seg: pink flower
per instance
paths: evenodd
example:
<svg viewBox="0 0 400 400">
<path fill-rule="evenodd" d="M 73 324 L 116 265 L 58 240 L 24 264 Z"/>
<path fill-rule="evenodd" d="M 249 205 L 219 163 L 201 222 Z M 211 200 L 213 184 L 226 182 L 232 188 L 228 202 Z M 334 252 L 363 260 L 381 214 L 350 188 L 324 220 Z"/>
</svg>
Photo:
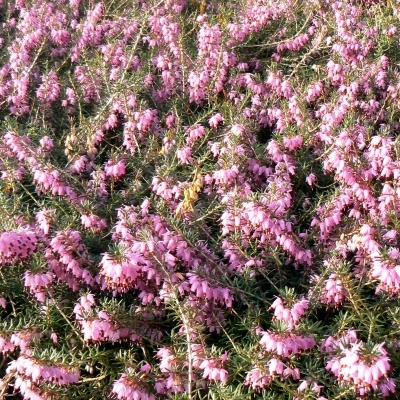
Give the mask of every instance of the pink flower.
<svg viewBox="0 0 400 400">
<path fill-rule="evenodd" d="M 321 294 L 320 300 L 322 304 L 326 304 L 330 306 L 337 307 L 343 303 L 346 299 L 348 294 L 342 283 L 341 279 L 335 274 L 331 274 L 327 280 L 325 281 L 325 285 Z"/>
<path fill-rule="evenodd" d="M 166 124 L 169 129 L 173 128 L 174 124 L 175 126 L 176 120 L 176 116 L 173 114 L 171 114 L 166 117 Z"/>
<path fill-rule="evenodd" d="M 299 386 L 298 385 L 297 391 L 301 392 L 306 390 L 305 389 L 309 386 L 309 381 L 305 380 L 303 380 Z"/>
<path fill-rule="evenodd" d="M 140 380 L 134 378 L 123 373 L 119 379 L 115 381 L 111 392 L 117 399 L 122 400 L 154 400 L 156 399 L 154 395 L 148 393 L 145 389 L 140 386 Z"/>
<path fill-rule="evenodd" d="M 39 100 L 45 104 L 50 104 L 57 100 L 60 94 L 60 87 L 57 75 L 55 71 L 51 71 L 46 75 L 42 75 L 42 83 L 39 87 L 37 91 L 37 96 Z"/>
<path fill-rule="evenodd" d="M 100 264 L 101 268 L 100 275 L 104 277 L 106 281 L 106 286 L 111 289 L 124 293 L 133 288 L 144 270 L 150 270 L 151 263 L 140 254 L 135 252 L 125 252 L 123 257 L 114 258 L 111 254 L 105 252 Z"/>
<path fill-rule="evenodd" d="M 214 128 L 214 129 L 218 128 L 219 124 L 223 122 L 223 119 L 220 113 L 217 113 L 209 119 L 209 123 L 210 127 Z"/>
<path fill-rule="evenodd" d="M 159 366 L 160 370 L 163 372 L 169 372 L 173 369 L 173 365 L 176 359 L 174 355 L 172 353 L 171 349 L 167 347 L 162 347 L 158 351 L 156 356 L 161 360 Z"/>
<path fill-rule="evenodd" d="M 226 383 L 228 379 L 228 373 L 224 366 L 225 363 L 228 358 L 228 354 L 226 353 L 219 358 L 205 359 L 198 367 L 203 370 L 203 378 L 207 378 L 212 381 L 218 381 L 222 383 Z"/>
<path fill-rule="evenodd" d="M 104 171 L 106 176 L 111 177 L 115 179 L 119 179 L 122 176 L 126 174 L 126 166 L 123 160 L 119 160 L 118 162 L 114 162 L 113 160 L 109 160 L 106 165 L 105 164 Z"/>
<path fill-rule="evenodd" d="M 269 353 L 273 353 L 279 356 L 288 357 L 293 354 L 297 354 L 303 351 L 311 349 L 317 344 L 312 334 L 306 337 L 301 336 L 291 333 L 281 334 L 266 332 L 261 332 L 262 337 L 259 343 L 264 346 L 265 351 Z"/>
<path fill-rule="evenodd" d="M 270 376 L 268 372 L 263 370 L 258 367 L 254 367 L 251 371 L 247 372 L 244 384 L 251 387 L 251 388 L 256 390 L 263 389 L 268 386 L 268 384 L 272 381 L 272 377 Z"/>
<path fill-rule="evenodd" d="M 36 246 L 38 239 L 35 233 L 28 230 L 21 229 L 14 231 L 3 232 L 0 236 L 0 265 L 14 264 L 14 263 L 26 260 L 31 256 L 36 249 Z"/>
<path fill-rule="evenodd" d="M 305 315 L 305 313 L 308 308 L 308 300 L 303 299 L 294 304 L 291 309 L 285 307 L 281 298 L 277 297 L 277 299 L 272 303 L 271 308 L 275 310 L 274 313 L 274 318 L 278 320 L 282 320 L 286 322 L 289 328 L 290 329 L 294 328 L 299 323 L 301 318 Z"/>
<path fill-rule="evenodd" d="M 81 218 L 81 222 L 84 228 L 87 229 L 93 229 L 94 232 L 98 232 L 102 231 L 106 229 L 108 225 L 106 220 L 104 219 L 100 219 L 100 217 L 96 215 L 92 214 L 88 215 L 82 215 Z"/>
<path fill-rule="evenodd" d="M 306 178 L 307 183 L 311 186 L 313 186 L 314 182 L 316 181 L 316 177 L 315 174 L 311 173 L 313 174 L 308 175 Z"/>
<path fill-rule="evenodd" d="M 16 372 L 25 377 L 29 377 L 32 382 L 38 382 L 41 380 L 55 384 L 60 386 L 64 386 L 73 383 L 77 383 L 79 378 L 79 370 L 68 370 L 64 367 L 52 366 L 48 366 L 26 355 L 20 355 L 17 360 L 12 362 L 7 369 L 7 372 Z"/>
<path fill-rule="evenodd" d="M 141 372 L 147 372 L 151 371 L 151 365 L 147 363 L 145 363 L 140 369 Z"/>
<path fill-rule="evenodd" d="M 0 306 L 4 308 L 5 310 L 7 302 L 5 298 L 4 297 L 0 297 Z"/>
<path fill-rule="evenodd" d="M 303 138 L 299 135 L 290 138 L 285 136 L 283 139 L 283 143 L 285 147 L 291 151 L 295 150 L 302 146 L 303 142 Z"/>
<path fill-rule="evenodd" d="M 55 343 L 57 344 L 58 342 L 58 335 L 54 332 L 53 331 L 50 335 L 50 339 Z"/>
<path fill-rule="evenodd" d="M 268 367 L 270 375 L 272 376 L 275 374 L 279 375 L 283 375 L 285 368 L 285 366 L 283 362 L 279 359 L 275 358 L 271 358 L 271 359 L 268 363 Z"/>
<path fill-rule="evenodd" d="M 190 147 L 186 146 L 182 148 L 177 150 L 177 156 L 181 163 L 185 165 L 191 164 L 189 163 L 193 161 L 192 155 L 192 151 Z"/>
<path fill-rule="evenodd" d="M 24 273 L 25 288 L 29 288 L 30 292 L 38 301 L 43 302 L 46 300 L 46 295 L 50 288 L 53 282 L 54 277 L 53 273 L 49 271 L 43 274 L 32 274 L 30 270 L 29 270 Z"/>
<path fill-rule="evenodd" d="M 187 129 L 187 133 L 186 144 L 189 146 L 193 146 L 193 144 L 206 134 L 205 128 L 198 124 L 196 124 Z"/>
<path fill-rule="evenodd" d="M 0 352 L 4 355 L 9 352 L 13 352 L 15 349 L 15 345 L 10 341 L 5 338 L 6 337 L 0 336 Z"/>
<path fill-rule="evenodd" d="M 47 155 L 54 147 L 54 143 L 52 139 L 47 136 L 43 136 L 45 137 L 42 137 L 39 143 L 40 143 L 40 146 L 39 151 L 44 154 Z"/>
<path fill-rule="evenodd" d="M 326 369 L 332 372 L 338 379 L 341 384 L 350 384 L 354 386 L 358 394 L 363 395 L 368 393 L 372 390 L 379 390 L 381 387 L 385 394 L 390 392 L 393 393 L 394 389 L 388 376 L 391 369 L 387 352 L 384 348 L 384 343 L 375 346 L 370 354 L 366 353 L 362 341 L 358 341 L 354 333 L 348 334 L 338 340 L 328 337 L 325 347 L 328 352 L 335 354 L 326 365 Z M 327 344 L 328 340 L 332 344 Z"/>
<path fill-rule="evenodd" d="M 80 298 L 80 303 L 85 310 L 89 310 L 95 303 L 94 295 L 89 293 L 88 295 L 85 295 Z"/>
<path fill-rule="evenodd" d="M 383 235 L 383 239 L 388 243 L 391 244 L 395 244 L 396 242 L 397 235 L 397 231 L 395 230 L 391 230 L 387 232 L 387 233 Z"/>
</svg>

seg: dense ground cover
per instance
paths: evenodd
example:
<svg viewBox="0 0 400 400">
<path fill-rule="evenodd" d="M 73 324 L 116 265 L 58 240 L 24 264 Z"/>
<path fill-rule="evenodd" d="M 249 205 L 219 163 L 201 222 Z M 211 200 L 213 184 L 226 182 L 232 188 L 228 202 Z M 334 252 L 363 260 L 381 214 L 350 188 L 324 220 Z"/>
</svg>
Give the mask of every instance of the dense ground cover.
<svg viewBox="0 0 400 400">
<path fill-rule="evenodd" d="M 343 399 L 396 397 L 400 364 L 400 238 L 400 144 L 398 139 L 400 110 L 400 5 L 396 1 L 248 0 L 217 1 L 179 0 L 94 1 L 0 0 L 0 354 L 0 398 L 49 399 Z"/>
</svg>

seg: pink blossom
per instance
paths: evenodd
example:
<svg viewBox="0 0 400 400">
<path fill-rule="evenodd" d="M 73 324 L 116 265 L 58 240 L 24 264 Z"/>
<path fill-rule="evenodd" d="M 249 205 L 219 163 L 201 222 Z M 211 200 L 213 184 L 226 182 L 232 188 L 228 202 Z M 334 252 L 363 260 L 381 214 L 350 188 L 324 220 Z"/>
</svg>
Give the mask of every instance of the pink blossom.
<svg viewBox="0 0 400 400">
<path fill-rule="evenodd" d="M 29 270 L 24 273 L 25 288 L 29 288 L 30 293 L 39 301 L 43 302 L 45 301 L 47 292 L 48 292 L 53 282 L 54 277 L 53 273 L 49 271 L 45 273 L 41 274 L 32 274 Z"/>
<path fill-rule="evenodd" d="M 112 393 L 117 399 L 124 400 L 154 400 L 156 399 L 154 395 L 148 393 L 145 389 L 141 387 L 140 380 L 123 373 L 119 379 L 113 383 Z"/>
<path fill-rule="evenodd" d="M 82 215 L 81 218 L 81 222 L 84 228 L 87 229 L 93 229 L 94 232 L 98 232 L 102 231 L 106 229 L 108 225 L 106 220 L 103 217 L 102 220 L 99 216 L 92 214 L 88 215 Z"/>
<path fill-rule="evenodd" d="M 13 231 L 3 232 L 0 236 L 0 264 L 5 265 L 9 264 L 13 264 L 17 262 L 26 260 L 35 252 L 38 239 L 35 233 L 31 231 L 23 229 L 16 230 L 18 231 Z"/>
<path fill-rule="evenodd" d="M 126 174 L 126 166 L 123 160 L 118 160 L 120 161 L 116 162 L 109 160 L 106 164 L 104 168 L 104 173 L 105 171 L 106 176 L 111 177 L 115 179 L 119 179 L 122 176 Z"/>
<path fill-rule="evenodd" d="M 5 298 L 4 297 L 0 297 L 0 306 L 4 308 L 5 310 L 7 302 Z"/>
<path fill-rule="evenodd" d="M 50 71 L 47 75 L 42 76 L 42 83 L 39 87 L 37 91 L 37 98 L 45 104 L 49 104 L 57 100 L 60 94 L 60 87 L 57 75 L 54 71 Z"/>
<path fill-rule="evenodd" d="M 388 376 L 391 369 L 387 352 L 384 348 L 384 343 L 379 344 L 373 349 L 372 354 L 367 355 L 363 350 L 363 342 L 357 340 L 356 334 L 348 334 L 339 340 L 332 338 L 328 338 L 330 344 L 325 345 L 327 351 L 336 354 L 340 351 L 338 355 L 334 355 L 326 365 L 326 369 L 332 372 L 338 379 L 340 384 L 352 384 L 360 395 L 366 394 L 373 390 L 378 391 L 381 387 L 387 393 L 395 391 Z"/>
<path fill-rule="evenodd" d="M 54 147 L 54 143 L 52 139 L 47 136 L 45 136 L 41 138 L 40 142 L 40 146 L 39 151 L 42 153 L 47 155 Z"/>
<path fill-rule="evenodd" d="M 266 352 L 271 353 L 277 354 L 279 356 L 288 357 L 292 354 L 297 354 L 303 351 L 313 348 L 316 344 L 314 337 L 311 335 L 304 337 L 291 333 L 283 334 L 283 335 L 267 332 L 261 332 L 262 337 L 259 343 L 263 346 Z"/>
<path fill-rule="evenodd" d="M 306 179 L 307 183 L 311 186 L 313 186 L 314 182 L 316 181 L 316 177 L 315 174 L 312 173 L 306 177 Z"/>
<path fill-rule="evenodd" d="M 308 308 L 308 301 L 304 299 L 296 303 L 290 308 L 285 307 L 283 302 L 281 298 L 277 297 L 277 299 L 272 303 L 271 308 L 275 310 L 274 313 L 274 318 L 278 320 L 282 320 L 286 322 L 289 329 L 294 328 L 300 321 L 301 317 L 305 315 L 305 313 Z"/>
<path fill-rule="evenodd" d="M 206 134 L 205 128 L 202 126 L 198 124 L 188 127 L 187 131 L 186 144 L 189 146 L 194 146 L 192 145 Z"/>
<path fill-rule="evenodd" d="M 215 128 L 216 129 L 223 121 L 223 119 L 220 113 L 218 113 L 214 115 L 209 119 L 209 124 L 211 128 Z"/>
<path fill-rule="evenodd" d="M 283 139 L 283 143 L 285 147 L 291 151 L 295 150 L 302 146 L 303 142 L 303 138 L 299 135 L 298 135 L 294 137 L 284 137 Z"/>
<path fill-rule="evenodd" d="M 177 150 L 177 156 L 181 163 L 185 165 L 187 165 L 192 161 L 193 161 L 191 148 L 187 146 Z"/>
<path fill-rule="evenodd" d="M 245 385 L 249 386 L 253 389 L 263 389 L 268 386 L 272 379 L 268 372 L 261 369 L 255 366 L 252 370 L 246 373 L 246 377 L 244 383 Z"/>
</svg>

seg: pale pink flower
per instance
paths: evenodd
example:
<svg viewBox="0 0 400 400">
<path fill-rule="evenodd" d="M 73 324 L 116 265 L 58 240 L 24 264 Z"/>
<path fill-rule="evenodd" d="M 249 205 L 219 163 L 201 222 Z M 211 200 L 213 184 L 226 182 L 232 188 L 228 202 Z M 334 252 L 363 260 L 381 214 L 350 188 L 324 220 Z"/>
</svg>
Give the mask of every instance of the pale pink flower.
<svg viewBox="0 0 400 400">
<path fill-rule="evenodd" d="M 214 115 L 209 119 L 209 123 L 210 127 L 215 129 L 223 122 L 223 118 L 220 113 L 218 113 Z"/>
<path fill-rule="evenodd" d="M 225 352 L 221 357 L 217 358 L 205 359 L 198 367 L 203 370 L 203 378 L 205 378 L 214 381 L 218 381 L 222 383 L 226 383 L 228 379 L 228 373 L 224 366 L 225 363 L 228 358 L 228 354 Z"/>
<path fill-rule="evenodd" d="M 54 148 L 54 143 L 52 139 L 47 136 L 45 136 L 40 139 L 40 145 L 39 152 L 43 154 L 48 155 L 50 151 Z"/>
<path fill-rule="evenodd" d="M 354 385 L 357 393 L 361 395 L 367 394 L 373 390 L 376 391 L 382 389 L 387 394 L 395 390 L 388 376 L 391 369 L 387 352 L 384 348 L 384 343 L 379 344 L 372 350 L 372 354 L 365 355 L 363 351 L 364 347 L 362 341 L 358 341 L 355 332 L 348 332 L 345 336 L 337 340 L 331 337 L 327 339 L 324 346 L 327 351 L 335 355 L 327 362 L 326 369 L 336 376 L 341 384 L 349 384 Z"/>
<path fill-rule="evenodd" d="M 396 244 L 397 232 L 396 230 L 391 230 L 384 234 L 382 238 L 389 244 Z"/>
<path fill-rule="evenodd" d="M 347 291 L 344 287 L 342 281 L 337 274 L 333 273 L 329 277 L 325 282 L 321 295 L 320 299 L 321 303 L 334 307 L 338 307 L 346 300 L 348 295 Z"/>
<path fill-rule="evenodd" d="M 185 165 L 186 165 L 190 164 L 193 160 L 192 155 L 192 151 L 190 147 L 186 146 L 182 148 L 177 150 L 177 156 L 181 163 Z"/>
<path fill-rule="evenodd" d="M 275 301 L 272 303 L 271 308 L 274 309 L 274 319 L 285 321 L 289 329 L 294 328 L 299 323 L 301 318 L 305 315 L 305 313 L 308 308 L 308 301 L 304 299 L 301 300 L 296 303 L 290 308 L 285 307 L 283 302 L 281 298 L 277 297 Z"/>
<path fill-rule="evenodd" d="M 169 129 L 173 128 L 174 124 L 175 126 L 176 120 L 176 116 L 173 114 L 171 114 L 166 117 L 166 124 Z"/>
<path fill-rule="evenodd" d="M 122 400 L 154 400 L 156 399 L 154 395 L 148 393 L 145 389 L 141 388 L 140 384 L 140 380 L 134 378 L 127 375 L 128 374 L 123 373 L 119 379 L 113 383 L 112 393 L 117 399 Z"/>
<path fill-rule="evenodd" d="M 99 216 L 92 214 L 88 215 L 83 215 L 81 216 L 81 220 L 82 226 L 86 229 L 91 229 L 95 232 L 99 232 L 105 230 L 108 226 L 107 222 L 103 217 L 102 220 Z"/>
<path fill-rule="evenodd" d="M 244 384 L 251 387 L 251 388 L 256 390 L 259 389 L 263 389 L 268 386 L 268 385 L 272 380 L 272 378 L 268 372 L 259 368 L 260 367 L 254 367 L 252 370 L 247 372 Z"/>
<path fill-rule="evenodd" d="M 36 93 L 38 98 L 42 103 L 47 104 L 52 103 L 57 100 L 60 94 L 60 87 L 57 75 L 55 71 L 49 71 L 48 74 L 42 76 L 42 83 L 39 87 Z"/>
<path fill-rule="evenodd" d="M 187 131 L 186 144 L 189 146 L 193 146 L 193 144 L 206 134 L 206 131 L 204 127 L 198 124 L 195 124 L 187 129 Z"/>
<path fill-rule="evenodd" d="M 56 333 L 54 332 L 52 332 L 50 336 L 50 338 L 54 343 L 58 343 L 58 337 Z"/>
<path fill-rule="evenodd" d="M 303 142 L 303 138 L 299 135 L 295 136 L 290 138 L 285 136 L 283 139 L 283 143 L 285 147 L 291 151 L 295 150 L 302 146 Z"/>
<path fill-rule="evenodd" d="M 120 160 L 116 162 L 112 160 L 109 160 L 106 164 L 104 168 L 105 175 L 109 177 L 111 177 L 115 179 L 119 179 L 121 177 L 126 174 L 126 166 L 124 161 Z"/>
<path fill-rule="evenodd" d="M 4 308 L 5 310 L 7 302 L 5 298 L 4 297 L 0 297 L 0 306 Z"/>
<path fill-rule="evenodd" d="M 309 335 L 306 337 L 300 336 L 292 333 L 280 334 L 261 331 L 262 337 L 259 343 L 264 347 L 265 351 L 269 353 L 273 353 L 284 357 L 288 357 L 293 354 L 297 354 L 309 349 L 312 349 L 316 344 L 316 342 L 313 335 Z"/>
<path fill-rule="evenodd" d="M 38 301 L 43 302 L 46 300 L 46 295 L 50 288 L 53 282 L 54 277 L 53 273 L 49 271 L 45 273 L 41 274 L 32 274 L 30 270 L 27 270 L 24 274 L 24 282 L 25 280 L 24 286 L 29 289 L 30 292 Z"/>
<path fill-rule="evenodd" d="M 306 177 L 306 181 L 310 186 L 314 186 L 313 185 L 316 180 L 316 178 L 315 174 L 312 173 Z"/>
</svg>

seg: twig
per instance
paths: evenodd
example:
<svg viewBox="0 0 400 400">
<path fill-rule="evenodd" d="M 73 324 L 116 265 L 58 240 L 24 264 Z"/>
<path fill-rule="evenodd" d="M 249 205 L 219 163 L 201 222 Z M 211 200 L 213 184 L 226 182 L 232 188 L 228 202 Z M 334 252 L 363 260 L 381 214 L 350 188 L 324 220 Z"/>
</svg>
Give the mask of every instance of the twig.
<svg viewBox="0 0 400 400">
<path fill-rule="evenodd" d="M 52 295 L 48 292 L 49 297 L 53 300 L 53 304 L 62 316 L 64 319 L 72 329 L 81 341 L 83 343 L 85 343 L 84 339 L 82 338 L 80 333 L 76 328 L 69 320 L 68 318 L 62 310 L 58 305 L 57 302 Z"/>
</svg>

